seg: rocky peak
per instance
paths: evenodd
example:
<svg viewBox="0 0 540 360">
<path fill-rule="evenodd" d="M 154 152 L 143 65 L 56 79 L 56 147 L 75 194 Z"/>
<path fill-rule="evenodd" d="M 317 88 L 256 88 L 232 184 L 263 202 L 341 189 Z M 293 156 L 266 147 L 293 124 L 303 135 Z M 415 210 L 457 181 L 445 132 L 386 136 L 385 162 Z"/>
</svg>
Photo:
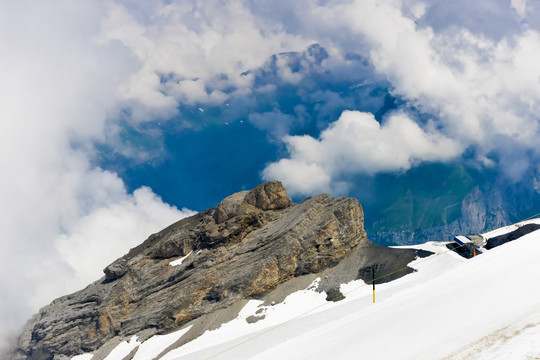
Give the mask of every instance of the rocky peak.
<svg viewBox="0 0 540 360">
<path fill-rule="evenodd" d="M 224 199 L 220 203 L 215 209 L 213 216 L 217 224 L 222 223 L 240 214 L 242 205 L 245 204 L 245 198 L 249 191 L 242 191 L 229 196 Z"/>
<path fill-rule="evenodd" d="M 245 202 L 254 206 L 264 211 L 267 210 L 280 210 L 291 206 L 292 202 L 288 196 L 285 188 L 282 183 L 276 180 L 274 180 L 262 184 L 256 187 L 247 193 L 245 198 Z"/>
<path fill-rule="evenodd" d="M 357 200 L 349 198 L 334 198 L 325 194 L 309 198 L 299 204 L 292 204 L 283 185 L 277 181 L 269 181 L 251 190 L 236 193 L 226 198 L 217 206 L 180 221 L 155 234 L 104 269 L 105 276 L 79 292 L 59 298 L 43 309 L 29 321 L 21 337 L 16 359 L 57 360 L 96 350 L 105 344 L 136 335 L 141 339 L 175 330 L 188 324 L 196 324 L 186 335 L 190 340 L 217 324 L 209 319 L 210 315 L 222 311 L 239 310 L 246 299 L 267 297 L 283 288 L 290 292 L 299 284 L 321 276 L 320 290 L 334 295 L 340 283 L 362 277 L 366 267 L 374 263 L 387 268 L 402 267 L 417 256 L 415 252 L 379 247 L 368 241 L 363 226 L 363 211 Z"/>
<path fill-rule="evenodd" d="M 285 188 L 281 182 L 274 180 L 262 184 L 249 191 L 244 191 L 236 193 L 227 197 L 216 207 L 213 215 L 217 224 L 222 223 L 239 215 L 244 215 L 255 212 L 255 210 L 246 205 L 250 205 L 261 211 L 276 210 L 284 209 L 292 205 L 292 201 L 288 196 Z"/>
</svg>

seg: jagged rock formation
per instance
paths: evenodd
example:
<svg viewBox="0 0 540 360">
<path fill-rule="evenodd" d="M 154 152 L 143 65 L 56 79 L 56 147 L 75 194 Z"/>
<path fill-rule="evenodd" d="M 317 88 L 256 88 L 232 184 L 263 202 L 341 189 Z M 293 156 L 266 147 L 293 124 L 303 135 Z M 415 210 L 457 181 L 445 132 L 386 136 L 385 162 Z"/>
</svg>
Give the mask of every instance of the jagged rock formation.
<svg viewBox="0 0 540 360">
<path fill-rule="evenodd" d="M 269 181 L 249 191 L 239 192 L 226 198 L 216 207 L 182 220 L 155 234 L 104 269 L 105 276 L 77 293 L 62 297 L 42 309 L 29 321 L 21 337 L 15 358 L 36 360 L 53 359 L 65 359 L 80 353 L 94 351 L 107 343 L 136 334 L 145 337 L 174 330 L 193 322 L 225 309 L 233 308 L 246 299 L 263 297 L 276 292 L 282 286 L 303 278 L 311 279 L 322 274 L 321 290 L 336 295 L 339 283 L 365 276 L 366 269 L 375 264 L 386 271 L 402 267 L 419 255 L 413 250 L 391 249 L 375 245 L 367 239 L 363 226 L 363 211 L 357 200 L 349 198 L 333 198 L 325 194 L 309 198 L 299 204 L 292 204 L 282 184 L 277 181 Z M 184 257 L 180 265 L 172 267 L 171 262 Z M 199 333 L 210 326 L 198 326 Z M 190 337 L 199 335 L 191 332 Z"/>
</svg>

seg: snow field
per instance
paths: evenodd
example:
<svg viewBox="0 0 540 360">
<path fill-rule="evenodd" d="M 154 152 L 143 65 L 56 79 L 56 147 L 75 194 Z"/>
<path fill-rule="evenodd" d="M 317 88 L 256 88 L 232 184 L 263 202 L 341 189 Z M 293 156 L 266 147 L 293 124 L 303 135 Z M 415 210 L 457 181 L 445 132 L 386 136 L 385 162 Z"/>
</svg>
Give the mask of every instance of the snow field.
<svg viewBox="0 0 540 360">
<path fill-rule="evenodd" d="M 377 302 L 372 304 L 372 287 L 360 280 L 341 285 L 340 291 L 347 297 L 336 303 L 326 301 L 326 294 L 315 292 L 316 282 L 307 289 L 290 295 L 282 303 L 271 306 L 262 306 L 262 302 L 254 300 L 248 302 L 236 319 L 166 354 L 162 360 L 217 359 L 315 359 L 338 358 L 423 359 L 515 359 L 540 358 L 540 249 L 540 230 L 467 260 L 448 250 L 445 243 L 433 242 L 409 247 L 433 251 L 435 255 L 415 260 L 409 265 L 418 271 L 389 283 L 376 285 Z M 166 335 L 152 337 L 141 345 L 134 338 L 117 346 L 105 360 L 120 360 L 122 355 L 140 345 L 133 360 L 152 359 L 182 336 L 188 328 Z M 511 226 L 484 234 L 488 237 L 496 236 L 516 229 Z M 77 360 L 91 360 L 86 354 L 72 359 Z M 260 320 L 248 324 L 247 318 Z"/>
<path fill-rule="evenodd" d="M 199 351 L 170 353 L 169 359 L 267 359 L 284 358 L 307 359 L 340 358 L 429 359 L 451 358 L 489 335 L 522 321 L 534 324 L 534 316 L 540 313 L 540 274 L 540 262 L 536 261 L 540 254 L 540 235 L 535 232 L 469 260 L 464 259 L 431 242 L 425 248 L 442 254 L 417 260 L 411 265 L 419 270 L 393 282 L 377 286 L 377 304 L 371 304 L 371 287 L 354 282 L 343 286 L 342 290 L 346 293 L 349 287 L 358 289 L 348 294 L 345 300 L 325 306 L 323 311 L 296 319 L 265 333 L 256 332 L 226 343 L 215 343 L 204 335 L 194 341 L 199 343 Z M 534 354 L 536 348 L 531 345 L 523 348 L 521 338 L 515 337 L 515 346 Z M 528 327 L 522 336 L 534 336 L 537 327 Z M 231 339 L 230 329 L 223 327 L 217 331 Z M 508 342 L 505 350 L 512 349 L 512 343 Z M 283 309 L 292 317 L 298 315 Z M 479 347 L 476 355 L 482 355 Z"/>
<path fill-rule="evenodd" d="M 155 335 L 146 341 L 141 344 L 133 359 L 134 360 L 149 360 L 153 359 L 163 351 L 183 336 L 191 327 L 187 327 L 183 329 L 166 335 Z M 115 358 L 110 360 L 116 360 Z"/>
<path fill-rule="evenodd" d="M 534 218 L 536 219 L 531 219 L 523 221 L 507 226 L 482 234 L 485 238 L 490 238 L 505 234 L 518 229 L 521 226 L 529 224 L 540 224 L 540 218 Z"/>
<path fill-rule="evenodd" d="M 132 350 L 142 344 L 138 340 L 136 336 L 133 336 L 129 341 L 125 341 L 116 346 L 111 353 L 103 360 L 119 360 L 123 359 L 128 355 L 129 355 Z"/>
</svg>

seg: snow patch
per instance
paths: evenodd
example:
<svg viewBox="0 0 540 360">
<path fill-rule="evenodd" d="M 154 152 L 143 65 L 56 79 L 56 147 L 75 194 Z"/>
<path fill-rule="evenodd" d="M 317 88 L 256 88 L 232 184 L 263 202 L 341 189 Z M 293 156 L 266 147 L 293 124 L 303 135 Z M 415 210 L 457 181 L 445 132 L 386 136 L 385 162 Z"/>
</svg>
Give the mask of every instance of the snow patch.
<svg viewBox="0 0 540 360">
<path fill-rule="evenodd" d="M 134 349 L 142 343 L 138 341 L 137 336 L 133 336 L 129 341 L 124 341 L 117 345 L 109 354 L 104 360 L 122 360 Z"/>
<path fill-rule="evenodd" d="M 165 335 L 155 335 L 140 345 L 139 348 L 134 357 L 133 360 L 152 360 L 156 357 L 163 351 L 182 337 L 192 327 L 190 326 L 181 330 Z"/>
<path fill-rule="evenodd" d="M 296 292 L 286 297 L 282 303 L 268 306 L 263 306 L 263 301 L 257 300 L 250 300 L 240 312 L 237 318 L 223 325 L 218 329 L 206 332 L 198 338 L 166 354 L 161 360 L 170 360 L 183 358 L 185 355 L 193 354 L 212 346 L 222 345 L 231 342 L 238 341 L 242 337 L 263 333 L 270 328 L 278 326 L 305 312 L 318 308 L 328 303 L 324 292 L 320 293 L 316 291 L 321 278 L 317 278 L 307 289 Z M 264 315 L 263 319 L 254 323 L 250 323 L 246 320 L 252 316 L 261 317 Z M 195 356 L 195 358 L 205 358 L 199 357 Z"/>
<path fill-rule="evenodd" d="M 479 360 L 502 359 L 516 360 L 527 359 L 540 359 L 540 312 L 522 321 L 494 332 L 486 336 L 478 342 L 469 345 L 461 351 L 451 356 L 453 360 Z"/>
<path fill-rule="evenodd" d="M 189 257 L 192 252 L 192 251 L 185 255 L 185 256 L 178 259 L 170 262 L 169 265 L 172 266 L 177 266 L 181 265 L 184 260 L 188 257 Z"/>
<path fill-rule="evenodd" d="M 527 220 L 520 222 L 507 226 L 482 234 L 486 239 L 492 238 L 498 236 L 506 234 L 516 230 L 520 227 L 529 224 L 540 224 L 540 218 L 537 218 L 533 219 Z"/>
</svg>

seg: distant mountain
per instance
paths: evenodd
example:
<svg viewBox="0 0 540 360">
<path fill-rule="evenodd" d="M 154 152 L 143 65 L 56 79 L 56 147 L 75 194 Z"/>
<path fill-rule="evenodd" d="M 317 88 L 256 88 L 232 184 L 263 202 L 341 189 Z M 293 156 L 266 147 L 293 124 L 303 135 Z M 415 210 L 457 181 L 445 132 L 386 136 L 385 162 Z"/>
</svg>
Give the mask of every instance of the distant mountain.
<svg viewBox="0 0 540 360">
<path fill-rule="evenodd" d="M 298 204 L 293 204 L 281 182 L 271 180 L 248 191 L 236 193 L 226 198 L 217 206 L 180 221 L 155 234 L 104 269 L 105 276 L 79 292 L 59 298 L 39 311 L 27 324 L 21 336 L 14 358 L 36 360 L 67 359 L 79 354 L 96 352 L 94 360 L 101 359 L 119 343 L 134 336 L 140 341 L 180 329 L 189 329 L 174 345 L 179 346 L 236 317 L 249 300 L 255 299 L 278 304 L 290 294 L 304 288 L 317 279 L 316 290 L 330 301 L 341 299 L 340 284 L 357 279 L 370 280 L 373 268 L 379 274 L 401 270 L 383 280 L 390 281 L 413 271 L 406 264 L 427 253 L 411 249 L 394 249 L 376 245 L 368 240 L 365 232 L 363 210 L 357 200 L 350 198 L 333 198 L 324 194 L 309 198 Z M 256 322 L 265 316 L 255 314 L 249 321 Z M 138 354 L 139 359 L 151 358 Z"/>
<path fill-rule="evenodd" d="M 367 214 L 365 227 L 370 239 L 377 243 L 387 245 L 397 245 L 416 244 L 428 241 L 449 241 L 456 233 L 468 234 L 485 232 L 531 216 L 540 211 L 540 189 L 534 185 L 537 181 L 534 173 L 529 173 L 519 182 L 511 182 L 506 175 L 487 170 L 481 170 L 461 164 L 426 164 L 411 170 L 404 174 L 386 174 L 378 175 L 372 180 L 370 188 L 375 199 L 370 201 L 367 196 L 359 195 L 367 200 L 363 202 Z"/>
</svg>

